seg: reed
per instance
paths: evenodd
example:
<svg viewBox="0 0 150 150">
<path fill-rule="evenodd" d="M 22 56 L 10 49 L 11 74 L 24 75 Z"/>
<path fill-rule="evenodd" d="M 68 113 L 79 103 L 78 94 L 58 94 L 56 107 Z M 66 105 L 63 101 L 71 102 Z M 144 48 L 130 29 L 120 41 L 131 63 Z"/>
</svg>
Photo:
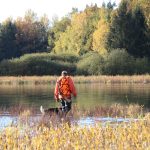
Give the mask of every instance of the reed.
<svg viewBox="0 0 150 150">
<path fill-rule="evenodd" d="M 78 116 L 82 116 L 99 117 L 122 117 L 127 118 L 125 117 L 132 118 L 140 118 L 144 116 L 145 116 L 145 114 L 149 112 L 149 108 L 145 108 L 143 105 L 133 104 L 126 105 L 122 105 L 118 103 L 114 104 L 110 105 L 112 106 L 96 106 L 92 108 L 91 107 L 88 111 L 85 107 L 85 109 L 82 109 L 78 111 Z M 74 111 L 74 114 L 76 114 L 76 111 Z"/>
<path fill-rule="evenodd" d="M 148 75 L 142 75 L 124 76 L 107 76 L 101 75 L 103 76 L 73 76 L 73 79 L 75 83 L 97 83 L 112 84 L 119 83 L 124 84 L 128 83 L 133 84 L 140 84 L 138 83 L 146 84 L 150 83 L 150 75 L 146 74 Z M 12 76 L 1 76 L 0 79 L 0 85 L 21 85 L 32 84 L 36 85 L 41 84 L 54 84 L 56 81 L 58 77 L 59 76 L 16 76 L 18 77 Z"/>
<path fill-rule="evenodd" d="M 150 111 L 150 109 L 145 107 L 142 105 L 134 104 L 122 105 L 118 103 L 114 104 L 110 105 L 112 106 L 102 105 L 98 105 L 94 107 L 90 108 L 86 108 L 81 106 L 79 108 L 79 106 L 75 104 L 73 105 L 71 110 L 68 115 L 74 118 L 87 117 L 124 117 L 134 118 L 143 117 Z M 0 113 L 1 115 L 6 112 L 10 115 L 15 116 L 22 116 L 22 114 L 26 114 L 26 112 L 32 116 L 39 115 L 41 115 L 40 108 L 30 106 L 30 107 L 25 106 L 21 105 L 16 105 L 18 106 L 7 107 L 9 108 L 4 107 L 0 107 Z"/>
<path fill-rule="evenodd" d="M 125 149 L 148 150 L 150 147 L 150 115 L 149 111 L 142 106 L 136 105 L 124 105 L 116 104 L 109 107 L 105 106 L 98 106 L 95 108 L 88 110 L 84 109 L 80 110 L 78 106 L 74 106 L 71 113 L 74 117 L 79 116 L 77 117 L 88 116 L 105 116 L 109 114 L 109 116 L 124 116 L 137 117 L 143 115 L 140 119 L 127 122 L 112 124 L 108 123 L 104 125 L 100 122 L 99 122 L 92 126 L 86 126 L 82 127 L 75 124 L 69 124 L 66 120 L 58 119 L 57 115 L 50 118 L 45 118 L 49 124 L 46 124 L 43 119 L 35 120 L 31 120 L 31 116 L 37 113 L 31 108 L 27 108 L 20 105 L 18 113 L 19 118 L 17 124 L 13 124 L 1 130 L 0 135 L 0 149 L 5 149 L 12 150 L 10 149 L 22 150 L 26 149 L 31 150 L 36 149 L 43 150 L 56 149 L 67 150 L 76 149 L 74 150 L 83 149 L 94 149 L 96 150 L 103 149 L 112 150 Z M 13 113 L 13 108 L 3 109 Z"/>
<path fill-rule="evenodd" d="M 150 75 L 141 75 L 125 76 L 119 76 L 121 75 L 115 76 L 106 76 L 102 75 L 104 76 L 85 76 L 87 77 L 83 76 L 77 76 L 74 78 L 75 82 L 82 83 L 106 83 L 104 84 L 113 83 L 111 84 L 116 83 L 142 83 L 147 84 L 145 83 L 150 83 Z"/>
<path fill-rule="evenodd" d="M 0 149 L 13 149 L 22 150 L 26 149 L 31 150 L 35 149 L 42 150 L 56 149 L 67 150 L 75 149 L 76 150 L 82 149 L 84 150 L 89 149 L 93 149 L 97 150 L 101 149 L 114 150 L 126 149 L 133 150 L 131 149 L 142 150 L 148 150 L 150 147 L 150 115 L 148 115 L 143 119 L 138 121 L 126 123 L 121 123 L 114 126 L 107 124 L 106 126 L 102 126 L 100 123 L 90 127 L 84 127 L 82 128 L 78 126 L 71 126 L 71 127 L 67 124 L 62 124 L 59 126 L 55 126 L 47 127 L 42 125 L 40 126 L 28 127 L 23 130 L 18 126 L 5 128 L 4 130 L 0 132 Z"/>
</svg>

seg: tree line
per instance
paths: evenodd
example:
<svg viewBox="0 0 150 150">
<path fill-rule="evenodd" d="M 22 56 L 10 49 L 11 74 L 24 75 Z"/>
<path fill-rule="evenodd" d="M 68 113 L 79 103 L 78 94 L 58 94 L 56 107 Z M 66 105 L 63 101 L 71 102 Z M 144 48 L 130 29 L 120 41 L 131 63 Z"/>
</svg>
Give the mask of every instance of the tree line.
<svg viewBox="0 0 150 150">
<path fill-rule="evenodd" d="M 73 8 L 72 11 L 60 19 L 55 18 L 50 22 L 46 15 L 40 18 L 32 10 L 28 10 L 23 18 L 18 18 L 14 20 L 11 18 L 6 19 L 4 22 L 0 23 L 0 75 L 7 75 L 11 74 L 15 75 L 32 75 L 36 74 L 40 75 L 45 74 L 58 74 L 59 71 L 47 71 L 47 67 L 42 69 L 42 64 L 47 62 L 50 68 L 55 67 L 56 70 L 67 69 L 66 67 L 75 74 L 83 74 L 87 75 L 96 74 L 134 74 L 149 73 L 150 55 L 150 8 L 149 10 L 150 0 L 122 0 L 118 6 L 111 2 L 105 3 L 104 2 L 100 8 L 96 4 L 88 6 L 82 11 L 78 11 L 78 8 Z M 20 68 L 25 67 L 33 71 L 27 71 L 16 73 L 13 68 L 14 61 L 18 69 L 20 64 L 24 65 Z M 73 55 L 76 61 L 72 63 L 67 61 Z M 62 61 L 59 56 L 64 55 L 66 59 Z M 51 55 L 55 56 L 53 61 Z M 23 59 L 27 57 L 31 59 Z M 36 62 L 36 57 L 39 58 Z M 38 53 L 37 55 L 32 53 Z M 61 65 L 63 61 L 64 65 Z M 13 74 L 11 70 L 14 70 Z"/>
</svg>

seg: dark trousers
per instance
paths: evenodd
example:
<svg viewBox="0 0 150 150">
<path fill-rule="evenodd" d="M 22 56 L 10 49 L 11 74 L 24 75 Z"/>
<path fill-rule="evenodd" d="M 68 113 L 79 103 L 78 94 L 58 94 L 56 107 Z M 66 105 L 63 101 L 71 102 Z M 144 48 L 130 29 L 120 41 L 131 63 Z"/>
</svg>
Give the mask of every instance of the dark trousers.
<svg viewBox="0 0 150 150">
<path fill-rule="evenodd" d="M 62 110 L 62 111 L 67 113 L 68 112 L 72 109 L 71 108 L 72 102 L 68 102 L 64 100 L 61 100 Z"/>
</svg>

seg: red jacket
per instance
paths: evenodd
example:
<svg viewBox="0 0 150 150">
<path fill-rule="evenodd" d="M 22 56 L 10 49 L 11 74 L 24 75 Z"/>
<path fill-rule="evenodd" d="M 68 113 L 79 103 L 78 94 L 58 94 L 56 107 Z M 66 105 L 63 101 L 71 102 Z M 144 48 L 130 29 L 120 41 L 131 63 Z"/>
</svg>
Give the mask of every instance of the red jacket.
<svg viewBox="0 0 150 150">
<path fill-rule="evenodd" d="M 54 92 L 55 99 L 58 100 L 58 96 L 60 93 L 61 90 L 61 94 L 64 99 L 66 98 L 71 99 L 71 95 L 72 93 L 75 98 L 77 94 L 76 91 L 73 80 L 72 80 L 70 76 L 64 76 L 66 77 L 62 76 L 57 80 Z M 65 79 L 63 78 L 67 79 L 67 83 L 68 85 L 67 86 L 69 89 L 67 93 L 67 95 L 64 90 L 62 90 L 60 89 L 64 87 L 63 86 L 61 86 L 61 82 Z"/>
</svg>

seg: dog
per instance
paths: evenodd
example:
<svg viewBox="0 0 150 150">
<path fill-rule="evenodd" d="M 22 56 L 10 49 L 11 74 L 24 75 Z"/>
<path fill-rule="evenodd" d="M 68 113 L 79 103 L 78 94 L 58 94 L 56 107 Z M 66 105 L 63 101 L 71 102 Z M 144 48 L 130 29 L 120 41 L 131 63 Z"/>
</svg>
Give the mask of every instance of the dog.
<svg viewBox="0 0 150 150">
<path fill-rule="evenodd" d="M 42 114 L 42 119 L 41 117 L 42 124 L 47 125 L 45 126 L 54 125 L 59 125 L 61 123 L 67 123 L 70 128 L 71 126 L 71 121 L 69 117 L 67 117 L 65 112 L 63 112 L 61 107 L 59 108 L 55 107 L 57 108 L 52 108 L 44 109 L 43 106 L 40 106 L 40 110 Z M 52 122 L 49 122 L 50 121 Z M 52 124 L 49 124 L 50 123 Z"/>
<path fill-rule="evenodd" d="M 47 116 L 45 115 L 49 116 L 56 115 L 61 115 L 62 113 L 62 108 L 61 107 L 59 108 L 55 107 L 57 108 L 52 108 L 44 109 L 43 106 L 40 106 L 40 110 L 43 116 Z"/>
</svg>

